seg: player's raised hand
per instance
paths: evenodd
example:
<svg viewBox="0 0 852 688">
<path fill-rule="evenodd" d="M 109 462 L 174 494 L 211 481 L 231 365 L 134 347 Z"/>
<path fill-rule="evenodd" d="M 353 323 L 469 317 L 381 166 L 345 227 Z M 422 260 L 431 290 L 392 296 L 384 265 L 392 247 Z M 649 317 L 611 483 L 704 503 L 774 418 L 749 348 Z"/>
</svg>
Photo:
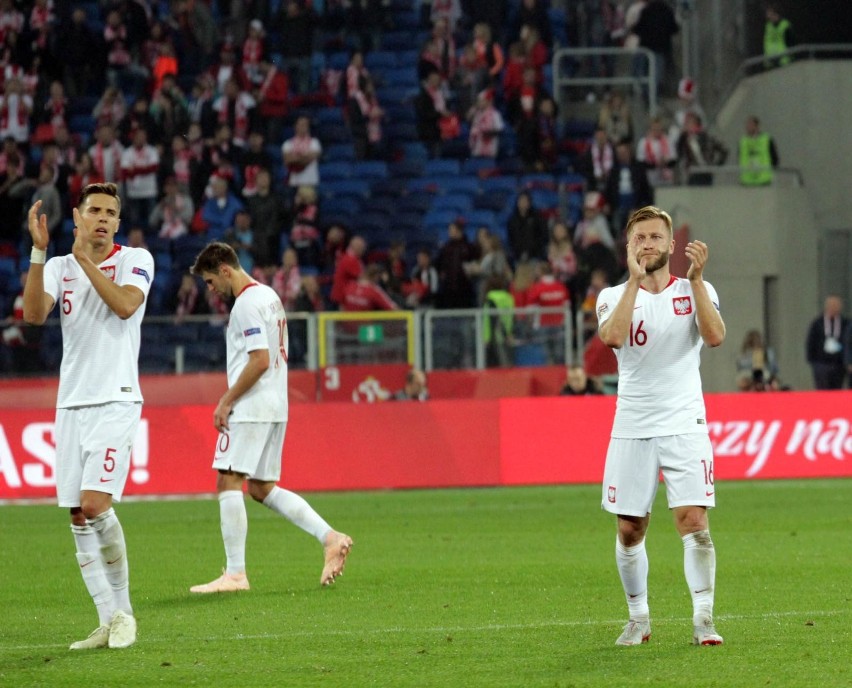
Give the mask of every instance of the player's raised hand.
<svg viewBox="0 0 852 688">
<path fill-rule="evenodd" d="M 647 275 L 645 267 L 648 260 L 648 256 L 639 257 L 643 250 L 642 245 L 628 245 L 627 256 L 627 264 L 630 277 L 640 281 Z"/>
<path fill-rule="evenodd" d="M 47 226 L 47 218 L 46 214 L 38 214 L 42 204 L 42 200 L 37 200 L 31 207 L 28 213 L 28 228 L 35 248 L 41 250 L 46 250 L 49 242 L 49 234 Z"/>
<path fill-rule="evenodd" d="M 708 260 L 709 252 L 707 245 L 703 241 L 696 240 L 686 244 L 685 252 L 690 261 L 690 266 L 687 273 L 687 278 L 691 280 L 696 279 L 701 279 L 703 274 L 703 270 Z"/>
</svg>

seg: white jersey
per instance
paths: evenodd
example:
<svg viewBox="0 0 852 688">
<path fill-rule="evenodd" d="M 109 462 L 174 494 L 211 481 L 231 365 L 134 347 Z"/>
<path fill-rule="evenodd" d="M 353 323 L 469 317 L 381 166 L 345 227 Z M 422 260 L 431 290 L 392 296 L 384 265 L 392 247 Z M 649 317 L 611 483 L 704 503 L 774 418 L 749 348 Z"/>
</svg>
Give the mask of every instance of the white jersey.
<svg viewBox="0 0 852 688">
<path fill-rule="evenodd" d="M 288 331 L 284 308 L 278 294 L 266 285 L 251 283 L 238 294 L 231 312 L 226 334 L 227 346 L 227 375 L 229 388 L 234 385 L 248 362 L 250 351 L 267 349 L 269 353 L 270 367 L 251 388 L 235 402 L 230 420 L 234 422 L 282 422 L 288 419 L 287 367 L 288 353 Z"/>
<path fill-rule="evenodd" d="M 49 259 L 44 268 L 44 289 L 54 300 L 59 309 L 63 338 L 63 349 L 57 403 L 57 408 L 73 408 L 118 401 L 143 402 L 138 377 L 138 360 L 140 345 L 140 329 L 145 310 L 144 302 L 129 319 L 123 320 L 111 310 L 99 295 L 72 254 Z M 154 260 L 146 249 L 115 246 L 113 252 L 99 264 L 100 271 L 120 286 L 133 285 L 142 291 L 146 299 L 154 276 Z"/>
<path fill-rule="evenodd" d="M 698 329 L 694 297 L 691 284 L 687 279 L 672 277 L 666 288 L 659 295 L 640 288 L 636 298 L 630 332 L 623 346 L 615 351 L 619 372 L 617 407 L 611 437 L 638 439 L 683 434 L 708 432 L 699 370 L 700 352 L 703 342 Z M 626 284 L 601 290 L 596 307 L 600 327 L 611 316 L 626 289 Z M 718 298 L 713 286 L 705 282 L 710 299 L 718 310 Z"/>
</svg>

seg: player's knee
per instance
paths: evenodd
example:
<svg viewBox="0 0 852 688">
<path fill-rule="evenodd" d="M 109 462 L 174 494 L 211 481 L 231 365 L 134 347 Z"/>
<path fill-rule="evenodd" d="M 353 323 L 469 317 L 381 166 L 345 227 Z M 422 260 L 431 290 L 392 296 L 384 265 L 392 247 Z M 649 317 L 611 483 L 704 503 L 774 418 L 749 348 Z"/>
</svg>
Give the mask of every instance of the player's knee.
<svg viewBox="0 0 852 688">
<path fill-rule="evenodd" d="M 700 507 L 696 507 L 681 511 L 677 516 L 678 523 L 677 524 L 679 532 L 683 535 L 708 530 L 708 523 L 706 510 Z"/>
<path fill-rule="evenodd" d="M 262 503 L 269 494 L 272 488 L 272 485 L 267 483 L 260 483 L 252 481 L 248 482 L 247 490 L 252 499 L 258 502 Z"/>
<path fill-rule="evenodd" d="M 86 517 L 80 507 L 75 507 L 70 509 L 70 516 L 71 524 L 75 526 L 86 526 Z"/>
</svg>

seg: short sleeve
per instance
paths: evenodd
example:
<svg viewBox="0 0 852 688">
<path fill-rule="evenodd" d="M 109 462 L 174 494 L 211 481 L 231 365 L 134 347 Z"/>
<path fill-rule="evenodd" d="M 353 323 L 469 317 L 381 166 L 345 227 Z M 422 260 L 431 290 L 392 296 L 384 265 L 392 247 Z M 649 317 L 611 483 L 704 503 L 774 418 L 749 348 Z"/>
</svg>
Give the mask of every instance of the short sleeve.
<svg viewBox="0 0 852 688">
<path fill-rule="evenodd" d="M 117 282 L 120 286 L 131 285 L 140 289 L 147 298 L 154 276 L 154 261 L 152 255 L 146 249 L 135 249 L 129 257 L 123 262 L 121 272 L 118 278 Z"/>
<path fill-rule="evenodd" d="M 235 330 L 242 341 L 246 352 L 269 348 L 266 323 L 259 307 L 252 302 L 236 303 L 230 317 L 235 320 Z"/>
<path fill-rule="evenodd" d="M 598 327 L 602 326 L 611 316 L 617 304 L 616 291 L 611 288 L 605 288 L 599 293 L 596 305 L 596 313 L 598 321 Z"/>
</svg>

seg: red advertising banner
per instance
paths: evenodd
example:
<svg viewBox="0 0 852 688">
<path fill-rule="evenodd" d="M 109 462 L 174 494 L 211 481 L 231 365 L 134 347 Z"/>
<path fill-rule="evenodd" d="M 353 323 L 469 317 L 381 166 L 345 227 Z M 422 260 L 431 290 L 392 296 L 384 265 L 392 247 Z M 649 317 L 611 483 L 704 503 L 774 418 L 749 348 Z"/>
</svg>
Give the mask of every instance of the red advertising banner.
<svg viewBox="0 0 852 688">
<path fill-rule="evenodd" d="M 284 453 L 282 484 L 297 491 L 575 483 L 596 483 L 601 477 L 615 403 L 614 396 L 591 397 L 548 397 L 418 402 L 293 404 L 291 408 Z M 708 425 L 715 452 L 716 480 L 828 477 L 852 477 L 852 391 L 707 395 Z M 145 407 L 134 446 L 126 495 L 159 495 L 214 492 L 215 475 L 210 466 L 217 435 L 212 426 L 213 405 L 149 406 Z M 0 499 L 53 498 L 55 454 L 52 409 L 0 411 Z"/>
</svg>

